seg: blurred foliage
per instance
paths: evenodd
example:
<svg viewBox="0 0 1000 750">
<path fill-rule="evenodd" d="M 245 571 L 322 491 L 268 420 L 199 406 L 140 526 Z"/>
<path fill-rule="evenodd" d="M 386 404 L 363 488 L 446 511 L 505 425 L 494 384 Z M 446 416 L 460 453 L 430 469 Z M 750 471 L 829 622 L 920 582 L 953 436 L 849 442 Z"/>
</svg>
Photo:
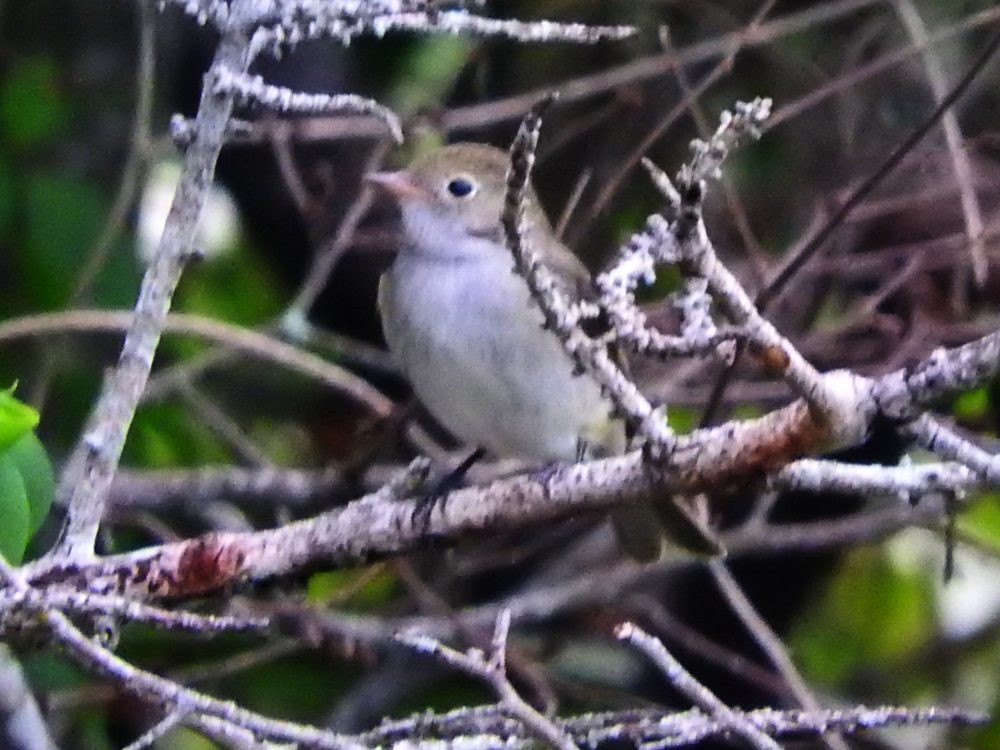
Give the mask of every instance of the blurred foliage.
<svg viewBox="0 0 1000 750">
<path fill-rule="evenodd" d="M 26 433 L 37 426 L 40 417 L 36 410 L 15 398 L 13 394 L 16 386 L 12 386 L 8 389 L 0 391 L 0 452 L 7 450 Z"/>
<path fill-rule="evenodd" d="M 202 420 L 189 410 L 179 408 L 174 404 L 157 404 L 141 408 L 135 419 L 123 458 L 128 464 L 153 468 L 163 468 L 173 466 L 194 466 L 207 463 L 222 463 L 232 459 L 231 451 L 210 431 L 206 431 Z"/>
<path fill-rule="evenodd" d="M 903 663 L 905 657 L 919 652 L 935 629 L 931 576 L 941 573 L 932 569 L 917 571 L 903 569 L 881 550 L 867 549 L 851 553 L 841 564 L 841 568 L 810 613 L 803 618 L 791 639 L 791 648 L 810 677 L 841 691 L 863 680 L 877 665 Z M 919 697 L 923 686 L 911 675 L 896 688 L 906 688 L 907 694 L 898 696 L 898 701 L 907 702 Z"/>
<path fill-rule="evenodd" d="M 985 492 L 976 501 L 958 517 L 958 527 L 965 532 L 985 544 L 991 545 L 995 550 L 1000 550 L 1000 492 Z"/>
<path fill-rule="evenodd" d="M 470 55 L 475 49 L 475 43 L 469 38 L 441 36 L 414 39 L 408 52 L 395 60 L 389 79 L 393 80 L 388 89 L 386 101 L 398 114 L 407 115 L 439 106 L 454 84 L 457 77 L 465 67 Z"/>
<path fill-rule="evenodd" d="M 59 137 L 69 125 L 70 112 L 65 91 L 60 83 L 58 65 L 52 57 L 38 55 L 19 59 L 6 72 L 4 80 L 0 88 L 0 120 L 6 145 L 13 150 L 20 152 L 43 146 Z"/>
<path fill-rule="evenodd" d="M 49 513 L 55 490 L 53 471 L 44 447 L 32 431 L 39 421 L 39 412 L 15 399 L 12 389 L 0 392 L 0 552 L 6 560 L 14 564 L 20 563 L 30 538 L 39 530 Z"/>
<path fill-rule="evenodd" d="M 27 545 L 30 525 L 30 515 L 27 491 L 22 475 L 13 459 L 4 454 L 0 459 L 0 551 L 5 559 L 14 564 L 20 563 L 22 556 Z"/>
</svg>

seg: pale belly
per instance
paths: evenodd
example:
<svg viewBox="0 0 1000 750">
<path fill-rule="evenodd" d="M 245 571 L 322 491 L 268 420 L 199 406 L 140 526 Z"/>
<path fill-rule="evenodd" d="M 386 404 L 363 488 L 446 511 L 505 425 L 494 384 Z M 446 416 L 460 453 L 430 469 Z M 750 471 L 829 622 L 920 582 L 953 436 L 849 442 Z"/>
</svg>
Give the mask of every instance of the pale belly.
<svg viewBox="0 0 1000 750">
<path fill-rule="evenodd" d="M 542 318 L 521 279 L 513 275 L 505 262 L 491 263 L 476 261 L 442 268 L 426 262 L 417 263 L 402 256 L 382 280 L 380 299 L 384 331 L 390 347 L 421 401 L 438 420 L 464 443 L 480 446 L 497 455 L 522 457 L 541 461 L 574 459 L 580 439 L 605 453 L 621 452 L 624 440 L 621 424 L 609 421 L 609 407 L 595 382 L 586 376 L 574 376 L 572 363 L 553 334 L 541 328 Z"/>
</svg>

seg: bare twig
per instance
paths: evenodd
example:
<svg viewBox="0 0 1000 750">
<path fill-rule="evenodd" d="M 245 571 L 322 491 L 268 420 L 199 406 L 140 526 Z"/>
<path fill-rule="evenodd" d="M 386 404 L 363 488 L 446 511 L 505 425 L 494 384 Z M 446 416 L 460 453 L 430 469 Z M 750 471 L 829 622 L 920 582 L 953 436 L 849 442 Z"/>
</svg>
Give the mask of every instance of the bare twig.
<svg viewBox="0 0 1000 750">
<path fill-rule="evenodd" d="M 741 40 L 746 49 L 760 47 L 805 30 L 836 22 L 873 6 L 882 4 L 885 0 L 838 0 L 801 11 L 790 13 L 760 25 L 752 37 L 746 37 L 742 29 L 705 40 L 666 54 L 651 55 L 630 61 L 606 71 L 580 76 L 505 98 L 453 109 L 443 115 L 441 124 L 445 132 L 470 131 L 512 120 L 520 120 L 531 107 L 553 89 L 559 90 L 563 104 L 587 99 L 634 84 L 671 74 L 678 67 L 695 65 L 723 57 Z M 377 137 L 382 126 L 373 119 L 317 118 L 295 123 L 295 138 L 301 140 L 325 140 L 347 137 Z M 930 43 L 939 44 L 970 28 L 995 22 L 1000 14 L 985 12 L 974 16 L 956 29 L 938 32 L 930 37 Z M 908 47 L 892 64 L 917 54 L 919 49 Z M 252 141 L 260 141 L 269 136 L 265 131 L 259 130 L 250 135 Z"/>
<path fill-rule="evenodd" d="M 984 226 L 981 209 L 975 191 L 972 167 L 964 147 L 962 135 L 955 112 L 951 108 L 941 114 L 941 123 L 959 190 L 974 279 L 981 288 L 985 283 L 988 270 L 986 251 L 983 239 Z M 924 47 L 923 57 L 929 84 L 936 102 L 940 104 L 948 95 L 948 87 L 938 54 L 934 49 L 926 45 L 928 37 L 927 29 L 914 3 L 910 0 L 896 0 L 895 7 L 914 43 Z M 959 280 L 965 275 L 959 273 Z"/>
<path fill-rule="evenodd" d="M 162 332 L 194 335 L 210 340 L 223 346 L 274 362 L 339 391 L 363 404 L 379 417 L 388 417 L 394 408 L 392 402 L 366 381 L 335 364 L 264 333 L 198 315 L 179 313 L 172 313 L 165 316 L 162 323 Z M 119 331 L 127 329 L 131 320 L 131 314 L 123 311 L 71 310 L 56 313 L 33 315 L 0 322 L 0 341 L 28 337 L 52 335 L 70 332 Z"/>
<path fill-rule="evenodd" d="M 701 78 L 686 91 L 681 101 L 672 108 L 629 153 L 611 179 L 607 181 L 590 208 L 594 215 L 604 210 L 610 202 L 624 179 L 676 121 L 691 109 L 693 103 L 733 69 L 735 58 L 744 45 L 744 39 L 753 39 L 759 30 L 761 24 L 772 9 L 776 0 L 765 0 L 746 26 L 733 34 L 731 45 L 712 70 Z"/>
<path fill-rule="evenodd" d="M 551 274 L 537 258 L 531 246 L 529 230 L 525 220 L 524 201 L 531 174 L 541 121 L 541 114 L 554 98 L 550 97 L 540 102 L 524 120 L 511 147 L 511 161 L 501 222 L 507 247 L 513 255 L 516 269 L 525 279 L 535 301 L 539 304 L 547 325 L 559 338 L 568 353 L 580 368 L 591 373 L 606 391 L 620 413 L 663 453 L 669 453 L 673 445 L 673 436 L 662 409 L 654 409 L 616 364 L 604 343 L 590 339 L 576 323 L 590 310 L 584 305 L 572 302 L 562 293 Z"/>
<path fill-rule="evenodd" d="M 52 551 L 53 556 L 84 559 L 92 556 L 94 543 L 106 502 L 106 495 L 119 461 L 126 436 L 148 376 L 173 295 L 187 259 L 194 250 L 195 233 L 233 106 L 232 96 L 214 94 L 209 84 L 203 90 L 195 139 L 187 151 L 184 168 L 157 252 L 144 277 L 136 307 L 117 366 L 110 374 L 85 431 L 75 451 L 78 460 L 68 462 L 70 469 L 61 479 L 59 495 L 67 499 L 68 516 L 57 547 Z M 212 69 L 227 68 L 243 72 L 251 62 L 251 50 L 242 19 L 235 10 L 218 49 Z M 239 3 L 235 8 L 246 8 L 246 3 Z"/>
<path fill-rule="evenodd" d="M 588 509 L 597 510 L 663 493 L 688 494 L 769 469 L 779 469 L 809 447 L 822 451 L 828 444 L 831 426 L 817 424 L 806 403 L 799 401 L 763 417 L 697 431 L 683 437 L 676 450 L 653 470 L 640 452 L 571 466 L 541 475 L 519 475 L 484 486 L 457 490 L 426 522 L 414 523 L 414 500 L 386 500 L 377 493 L 320 516 L 272 530 L 253 533 L 222 533 L 105 558 L 85 566 L 52 559 L 27 566 L 33 582 L 71 582 L 99 591 L 125 590 L 138 597 L 174 597 L 207 592 L 241 579 L 260 579 L 288 573 L 315 561 L 342 562 L 410 549 L 428 538 L 451 538 L 472 532 L 517 527 Z M 1000 369 L 1000 332 L 952 351 L 941 350 L 909 373 L 895 373 L 874 383 L 871 397 L 878 393 L 880 407 L 889 415 L 909 412 L 916 404 L 977 382 Z M 777 527 L 769 530 L 777 541 L 792 532 L 791 528 Z M 858 404 L 851 420 L 875 411 Z M 868 425 L 861 419 L 860 440 Z"/>
<path fill-rule="evenodd" d="M 117 192 L 98 238 L 89 252 L 77 277 L 68 307 L 76 306 L 85 295 L 104 264 L 115 239 L 121 231 L 129 210 L 133 203 L 148 160 L 152 131 L 152 113 L 154 101 L 155 61 L 156 57 L 155 40 L 155 15 L 153 7 L 147 0 L 136 0 L 136 9 L 139 25 L 138 61 L 136 78 L 135 109 L 128 153 Z"/>
<path fill-rule="evenodd" d="M 93 546 L 132 417 L 146 387 L 161 333 L 181 329 L 276 362 L 340 389 L 381 417 L 394 413 L 393 404 L 365 381 L 274 338 L 212 321 L 168 314 L 222 141 L 250 130 L 230 117 L 235 101 L 292 111 L 325 112 L 346 108 L 367 113 L 401 136 L 397 115 L 358 95 L 307 94 L 267 83 L 246 71 L 255 53 L 288 50 L 301 41 L 399 30 L 500 35 L 522 40 L 591 42 L 625 37 L 632 29 L 489 19 L 469 11 L 470 3 L 429 4 L 423 0 L 170 0 L 185 12 L 222 30 L 222 41 L 204 86 L 198 118 L 177 128 L 186 152 L 186 169 L 156 258 L 149 269 L 133 314 L 74 313 L 0 323 L 0 339 L 72 330 L 128 329 L 122 354 L 62 480 L 69 518 L 59 543 L 47 557 L 16 570 L 0 561 L 0 631 L 45 634 L 87 671 L 157 707 L 164 719 L 132 744 L 142 748 L 182 723 L 239 748 L 280 742 L 335 749 L 405 742 L 416 748 L 456 745 L 520 748 L 537 739 L 566 750 L 626 738 L 650 748 L 736 733 L 756 747 L 778 748 L 773 736 L 911 722 L 969 722 L 979 718 L 959 711 L 821 710 L 799 684 L 808 712 L 742 712 L 731 709 L 691 677 L 656 640 L 627 624 L 620 634 L 645 651 L 701 709 L 674 716 L 660 711 L 625 711 L 560 718 L 544 716 L 516 692 L 507 670 L 506 645 L 512 614 L 523 622 L 553 617 L 589 603 L 611 601 L 643 574 L 663 575 L 681 564 L 676 560 L 645 570 L 625 564 L 593 580 L 523 591 L 481 607 L 401 620 L 326 614 L 322 634 L 385 643 L 390 630 L 401 622 L 428 626 L 424 636 L 407 640 L 491 684 L 501 705 L 397 722 L 389 729 L 353 736 L 261 716 L 130 664 L 88 637 L 77 624 L 120 619 L 206 634 L 264 631 L 283 611 L 257 616 L 202 614 L 153 604 L 221 591 L 237 582 L 281 577 L 322 563 L 343 564 L 408 551 L 425 543 L 529 525 L 670 493 L 689 494 L 751 480 L 818 490 L 847 486 L 873 494 L 927 497 L 916 509 L 900 503 L 833 521 L 776 525 L 764 518 L 724 534 L 733 555 L 768 549 L 813 549 L 874 540 L 911 524 L 935 525 L 967 488 L 1000 484 L 997 458 L 928 416 L 926 410 L 944 395 L 982 383 L 1000 372 L 1000 331 L 953 350 L 940 350 L 913 368 L 870 379 L 845 371 L 824 374 L 764 317 L 734 275 L 717 259 L 701 214 L 706 189 L 731 148 L 757 134 L 770 106 L 764 99 L 738 106 L 704 142 L 696 142 L 692 160 L 673 181 L 651 168 L 667 204 L 622 250 L 617 265 L 601 278 L 601 307 L 565 296 L 533 254 L 523 205 L 537 144 L 541 107 L 533 108 L 514 142 L 502 223 L 506 243 L 549 325 L 579 367 L 589 370 L 647 442 L 645 451 L 512 477 L 451 493 L 425 515 L 415 513 L 427 465 L 422 461 L 369 495 L 327 513 L 262 531 L 221 532 L 97 558 Z M 799 399 L 764 416 L 678 436 L 607 351 L 614 340 L 646 354 L 731 356 L 738 343 L 794 387 Z M 294 472 L 267 468 L 255 471 L 215 470 L 201 474 L 201 484 L 174 484 L 157 495 L 190 504 L 216 501 L 227 492 L 285 493 L 298 499 L 345 486 L 339 471 Z M 860 467 L 799 457 L 860 444 L 878 416 L 889 419 L 943 459 L 925 466 Z M 873 5 L 874 0 L 839 0 L 766 24 L 760 19 L 774 2 L 765 0 L 760 16 L 743 33 L 653 60 L 657 67 L 701 54 L 728 59 L 738 42 L 754 46 L 803 22 L 814 23 Z M 361 195 L 282 321 L 299 342 L 311 340 L 308 312 L 368 205 Z M 633 296 L 664 261 L 678 266 L 684 283 L 672 300 L 682 313 L 679 336 L 652 330 Z M 714 568 L 740 615 L 793 687 L 797 677 L 784 652 L 720 565 Z M 453 650 L 434 638 L 495 616 L 495 632 L 490 652 Z M 571 84 L 571 97 L 590 96 L 612 77 L 579 79 Z M 604 311 L 613 332 L 591 337 L 580 324 Z M 954 27 L 931 38 L 924 33 L 899 59 L 957 32 Z M 269 646 L 268 654 L 302 646 L 301 640 Z M 490 112 L 491 122 L 504 117 L 512 98 Z M 629 68 L 629 80 L 640 80 L 654 68 Z M 304 636 L 312 623 L 299 611 Z"/>
<path fill-rule="evenodd" d="M 952 461 L 957 462 L 976 474 L 978 480 L 990 485 L 1000 483 L 1000 456 L 988 452 L 977 446 L 971 441 L 961 436 L 935 418 L 924 414 L 908 426 L 907 431 L 917 439 L 920 444 L 928 450 Z M 959 484 L 955 488 L 960 490 L 964 488 Z"/>
<path fill-rule="evenodd" d="M 452 666 L 487 682 L 499 697 L 501 710 L 522 722 L 529 731 L 541 740 L 561 750 L 577 750 L 577 746 L 563 730 L 528 704 L 517 692 L 507 677 L 506 662 L 506 645 L 510 624 L 510 610 L 502 610 L 497 618 L 490 654 L 485 654 L 477 649 L 461 652 L 446 646 L 435 639 L 417 634 L 401 634 L 398 639 L 417 650 L 432 655 Z"/>
<path fill-rule="evenodd" d="M 663 747 L 683 747 L 726 734 L 727 730 L 720 722 L 698 710 L 667 714 L 651 709 L 629 709 L 622 711 L 585 714 L 557 721 L 581 747 L 596 749 L 610 743 Z M 973 725 L 984 720 L 983 715 L 946 708 L 913 709 L 884 706 L 813 712 L 766 709 L 737 713 L 760 731 L 779 736 L 801 733 L 815 734 L 827 730 L 855 732 L 882 727 L 932 724 Z M 429 743 L 452 740 L 494 740 L 494 744 L 486 743 L 486 747 L 526 748 L 532 740 L 518 736 L 515 721 L 506 717 L 493 706 L 478 706 L 436 715 L 423 714 L 385 722 L 374 730 L 359 737 L 364 743 L 381 745 L 396 742 L 412 742 L 412 736 L 430 737 Z"/>
<path fill-rule="evenodd" d="M 809 243 L 787 259 L 780 270 L 756 296 L 755 301 L 761 310 L 765 310 L 796 273 L 818 252 L 851 212 L 884 180 L 940 120 L 943 115 L 957 102 L 1000 47 L 1000 30 L 992 37 L 963 76 L 945 97 L 940 100 L 932 113 L 901 143 L 887 157 L 860 186 L 856 188 Z"/>
<path fill-rule="evenodd" d="M 115 595 L 104 595 L 70 590 L 54 589 L 42 592 L 29 587 L 13 593 L 0 591 L 0 631 L 4 631 L 9 623 L 12 628 L 19 627 L 18 614 L 26 608 L 42 609 L 47 608 L 75 614 L 90 615 L 106 615 L 125 618 L 130 621 L 146 623 L 165 630 L 176 630 L 197 633 L 248 632 L 265 633 L 270 626 L 270 622 L 263 618 L 200 614 L 190 612 L 167 610 Z"/>
<path fill-rule="evenodd" d="M 174 711 L 169 713 L 161 720 L 135 740 L 125 747 L 123 750 L 143 750 L 151 746 L 155 742 L 163 737 L 183 722 L 186 717 L 186 713 L 179 711 Z"/>
<path fill-rule="evenodd" d="M 38 705 L 32 693 L 22 669 L 16 658 L 7 646 L 0 644 L 0 745 L 11 750 L 56 750 L 56 745 L 52 739 Z"/>
<path fill-rule="evenodd" d="M 175 469 L 140 471 L 123 470 L 118 472 L 110 490 L 110 504 L 114 510 L 149 509 L 166 514 L 187 509 L 192 510 L 222 498 L 234 500 L 243 508 L 272 509 L 276 507 L 305 507 L 321 499 L 344 493 L 350 486 L 340 469 L 295 469 L 274 467 L 252 468 L 225 466 L 187 470 Z"/>
<path fill-rule="evenodd" d="M 780 639 L 759 613 L 733 576 L 725 562 L 718 560 L 713 560 L 708 563 L 709 570 L 723 596 L 768 659 L 784 680 L 798 704 L 807 711 L 812 712 L 822 710 L 820 705 L 792 661 Z M 826 734 L 820 739 L 832 750 L 850 750 L 841 736 L 831 734 Z"/>
<path fill-rule="evenodd" d="M 617 626 L 615 633 L 619 639 L 627 641 L 645 654 L 660 670 L 673 686 L 682 692 L 699 708 L 704 710 L 721 724 L 725 729 L 741 736 L 752 746 L 760 750 L 780 750 L 779 744 L 743 716 L 735 712 L 690 674 L 663 645 L 660 641 L 628 621 Z M 652 749 L 656 744 L 647 746 Z"/>
<path fill-rule="evenodd" d="M 335 733 L 269 718 L 242 708 L 231 702 L 218 700 L 136 667 L 115 655 L 84 635 L 61 611 L 48 609 L 44 603 L 35 603 L 29 593 L 31 588 L 20 573 L 12 568 L 0 556 L 0 579 L 17 594 L 29 594 L 25 599 L 39 621 L 39 626 L 46 630 L 64 646 L 69 656 L 82 667 L 109 679 L 126 691 L 140 698 L 168 708 L 172 712 L 204 714 L 237 724 L 262 736 L 275 739 L 307 742 L 318 748 L 337 750 L 357 747 L 354 743 Z"/>
<path fill-rule="evenodd" d="M 391 110 L 370 99 L 353 94 L 340 94 L 336 95 L 303 93 L 288 88 L 266 84 L 261 76 L 254 76 L 220 65 L 216 67 L 213 85 L 213 93 L 231 95 L 240 103 L 253 102 L 281 113 L 325 114 L 335 112 L 346 112 L 370 114 L 383 121 L 396 141 L 403 142 L 402 125 Z"/>
<path fill-rule="evenodd" d="M 320 249 L 313 261 L 309 270 L 293 300 L 288 306 L 284 318 L 283 327 L 292 331 L 302 327 L 300 321 L 307 321 L 311 309 L 315 301 L 326 285 L 332 272 L 348 248 L 359 223 L 371 207 L 374 195 L 373 187 L 364 181 L 360 186 L 357 194 L 331 240 Z M 375 171 L 388 153 L 388 144 L 375 145 L 362 168 L 364 173 Z"/>
</svg>

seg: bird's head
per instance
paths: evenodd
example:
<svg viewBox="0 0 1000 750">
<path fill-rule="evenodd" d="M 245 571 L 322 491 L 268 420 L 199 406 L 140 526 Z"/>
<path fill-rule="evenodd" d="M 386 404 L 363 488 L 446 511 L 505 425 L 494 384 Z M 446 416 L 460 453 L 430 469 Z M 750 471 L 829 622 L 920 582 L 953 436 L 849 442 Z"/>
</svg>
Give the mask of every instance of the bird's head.
<svg viewBox="0 0 1000 750">
<path fill-rule="evenodd" d="M 483 248 L 468 239 L 481 239 L 495 245 L 501 242 L 500 217 L 503 205 L 509 156 L 505 151 L 483 144 L 461 143 L 439 148 L 421 155 L 402 171 L 370 173 L 365 179 L 390 193 L 400 207 L 405 232 L 409 241 L 438 254 L 473 253 L 483 252 Z M 526 211 L 535 230 L 549 225 L 540 210 L 533 191 L 529 190 Z"/>
</svg>

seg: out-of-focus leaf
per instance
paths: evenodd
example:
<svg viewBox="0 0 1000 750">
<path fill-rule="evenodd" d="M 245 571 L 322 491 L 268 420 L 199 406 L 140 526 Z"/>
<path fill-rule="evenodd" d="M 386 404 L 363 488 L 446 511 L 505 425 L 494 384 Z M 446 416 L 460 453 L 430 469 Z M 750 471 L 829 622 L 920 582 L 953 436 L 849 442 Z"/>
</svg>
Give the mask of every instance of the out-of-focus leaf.
<svg viewBox="0 0 1000 750">
<path fill-rule="evenodd" d="M 32 685 L 45 692 L 51 692 L 76 688 L 88 683 L 91 678 L 70 662 L 55 652 L 33 652 L 25 654 L 21 662 L 29 681 Z"/>
<path fill-rule="evenodd" d="M 177 727 L 165 737 L 157 741 L 156 747 L 160 750 L 214 750 L 219 746 L 187 727 Z"/>
<path fill-rule="evenodd" d="M 77 747 L 87 748 L 87 750 L 114 750 L 115 746 L 109 738 L 108 717 L 102 713 L 88 712 L 81 715 L 78 728 L 74 732 L 77 742 Z"/>
<path fill-rule="evenodd" d="M 8 449 L 24 435 L 29 432 L 38 424 L 39 415 L 36 410 L 13 397 L 13 388 L 6 390 L 0 390 L 0 454 Z"/>
<path fill-rule="evenodd" d="M 815 314 L 816 328 L 824 330 L 836 330 L 842 323 L 847 312 L 848 304 L 842 296 L 837 294 L 830 294 L 824 296 L 822 303 Z"/>
<path fill-rule="evenodd" d="M 679 270 L 676 266 L 662 266 L 657 269 L 655 282 L 649 286 L 641 286 L 637 291 L 637 298 L 640 302 L 645 301 L 661 301 L 668 295 L 679 290 L 682 285 L 682 277 Z"/>
<path fill-rule="evenodd" d="M 0 154 L 0 238 L 4 238 L 10 230 L 17 208 L 17 190 L 14 175 L 7 160 Z"/>
<path fill-rule="evenodd" d="M 351 674 L 345 669 L 332 667 L 328 661 L 317 659 L 311 653 L 289 657 L 243 671 L 239 676 L 226 683 L 225 688 L 237 701 L 248 708 L 272 715 L 277 714 L 293 720 L 315 722 L 328 710 L 333 698 L 345 689 Z"/>
<path fill-rule="evenodd" d="M 152 262 L 159 245 L 165 225 L 182 173 L 182 161 L 174 156 L 155 163 L 150 169 L 139 205 L 136 226 L 136 253 L 144 266 Z M 195 238 L 195 244 L 203 260 L 211 262 L 230 255 L 237 249 L 241 231 L 241 222 L 238 207 L 232 195 L 225 186 L 213 181 L 208 190 Z"/>
<path fill-rule="evenodd" d="M 581 639 L 567 643 L 550 662 L 550 669 L 561 679 L 576 680 L 605 685 L 625 690 L 639 679 L 645 666 L 642 660 L 633 651 L 624 648 L 616 649 L 607 649 L 607 644 L 598 640 Z"/>
<path fill-rule="evenodd" d="M 937 571 L 900 570 L 881 550 L 860 550 L 847 558 L 826 592 L 792 634 L 792 648 L 808 675 L 827 684 L 840 684 L 876 665 L 890 663 L 905 655 L 914 653 L 935 628 L 931 578 Z"/>
<path fill-rule="evenodd" d="M 178 309 L 186 312 L 199 313 L 222 319 L 235 324 L 253 326 L 266 322 L 280 313 L 285 292 L 279 286 L 274 275 L 260 259 L 244 248 L 226 257 L 216 259 L 199 264 L 195 273 L 185 277 L 178 295 Z"/>
<path fill-rule="evenodd" d="M 680 434 L 685 434 L 692 431 L 696 425 L 697 414 L 695 410 L 689 407 L 680 406 L 668 408 L 668 424 L 674 431 Z"/>
<path fill-rule="evenodd" d="M 962 531 L 1000 548 L 1000 492 L 991 492 L 984 495 L 981 500 L 973 504 L 958 517 L 958 525 Z"/>
<path fill-rule="evenodd" d="M 468 37 L 452 36 L 430 36 L 416 40 L 408 57 L 397 70 L 405 71 L 386 98 L 396 112 L 411 113 L 427 107 L 437 106 L 466 62 L 475 42 Z"/>
<path fill-rule="evenodd" d="M 0 552 L 9 563 L 16 565 L 21 562 L 29 536 L 30 516 L 27 492 L 19 470 L 12 458 L 2 454 L 0 458 Z"/>
<path fill-rule="evenodd" d="M 800 218 L 795 210 L 786 210 L 796 205 L 787 191 L 780 190 L 776 186 L 791 157 L 785 144 L 778 138 L 765 138 L 738 149 L 727 162 L 726 171 L 736 186 L 737 193 L 752 207 L 755 203 L 782 207 L 768 217 L 767 222 L 755 222 L 753 227 L 757 239 L 764 250 L 776 254 L 785 252 L 790 242 L 794 241 L 805 228 L 799 223 Z M 729 107 L 730 103 L 723 98 L 712 105 L 714 112 Z"/>
<path fill-rule="evenodd" d="M 957 418 L 965 420 L 976 420 L 984 418 L 988 413 L 990 399 L 988 388 L 984 386 L 961 394 L 956 398 L 953 408 L 953 413 Z"/>
<path fill-rule="evenodd" d="M 115 242 L 93 284 L 90 298 L 95 306 L 105 308 L 131 308 L 134 304 L 142 273 L 139 262 L 131 251 L 131 244 L 128 238 L 122 237 Z"/>
<path fill-rule="evenodd" d="M 21 272 L 26 291 L 37 307 L 52 309 L 63 305 L 75 282 L 80 269 L 80 260 L 97 233 L 104 216 L 105 204 L 95 184 L 66 174 L 40 173 L 32 176 L 27 182 L 25 195 L 26 209 L 25 245 L 19 259 Z"/>
<path fill-rule="evenodd" d="M 987 712 L 994 720 L 979 729 L 973 730 L 970 734 L 968 746 L 970 750 L 996 750 L 1000 745 L 1000 720 L 996 720 L 1000 715 L 1000 692 L 997 699 Z"/>
<path fill-rule="evenodd" d="M 248 430 L 251 439 L 272 461 L 284 465 L 295 465 L 307 461 L 319 460 L 309 433 L 301 425 L 284 420 L 278 421 L 265 416 L 253 420 Z"/>
<path fill-rule="evenodd" d="M 350 591 L 349 604 L 362 609 L 373 608 L 386 603 L 397 593 L 397 579 L 387 568 L 374 577 L 370 577 L 358 588 L 357 583 L 359 576 L 367 576 L 367 571 L 338 570 L 316 573 L 309 578 L 307 589 L 308 602 L 320 605 L 342 596 L 345 591 Z"/>
<path fill-rule="evenodd" d="M 736 420 L 748 420 L 758 418 L 764 413 L 764 409 L 758 404 L 751 403 L 736 405 L 732 411 L 732 418 Z"/>
<path fill-rule="evenodd" d="M 311 604 L 321 604 L 329 601 L 348 585 L 351 571 L 344 570 L 321 571 L 310 576 L 307 582 L 306 593 L 307 601 Z"/>
<path fill-rule="evenodd" d="M 58 69 L 54 61 L 47 57 L 37 56 L 17 60 L 6 73 L 0 86 L 0 132 L 7 142 L 16 148 L 30 148 L 58 136 L 67 122 L 69 116 L 65 94 L 61 89 L 58 79 Z"/>
<path fill-rule="evenodd" d="M 55 480 L 52 466 L 44 447 L 34 432 L 28 432 L 10 447 L 4 455 L 12 459 L 20 473 L 27 495 L 29 511 L 29 536 L 34 536 L 48 515 L 54 498 L 55 488 Z"/>
<path fill-rule="evenodd" d="M 176 404 L 158 404 L 141 409 L 136 416 L 125 451 L 125 461 L 129 464 L 154 468 L 159 467 L 194 466 L 207 463 L 222 463 L 233 460 L 231 454 L 201 421 L 186 409 Z"/>
</svg>

